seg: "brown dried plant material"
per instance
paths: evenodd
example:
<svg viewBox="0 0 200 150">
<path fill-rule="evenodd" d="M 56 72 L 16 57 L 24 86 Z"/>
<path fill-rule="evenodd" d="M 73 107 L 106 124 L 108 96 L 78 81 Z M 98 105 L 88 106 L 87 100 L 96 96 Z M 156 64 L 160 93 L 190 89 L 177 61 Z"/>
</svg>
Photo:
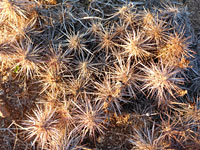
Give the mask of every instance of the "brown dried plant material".
<svg viewBox="0 0 200 150">
<path fill-rule="evenodd" d="M 58 0 L 42 0 L 38 3 L 41 4 L 52 5 L 56 5 L 58 2 Z"/>
<path fill-rule="evenodd" d="M 121 125 L 126 125 L 131 124 L 130 118 L 130 114 L 125 114 L 117 116 L 118 115 L 114 114 L 114 117 L 116 121 L 116 125 L 120 126 Z"/>
<path fill-rule="evenodd" d="M 57 4 L 57 0 L 46 0 L 49 4 L 53 4 L 53 5 Z"/>
</svg>

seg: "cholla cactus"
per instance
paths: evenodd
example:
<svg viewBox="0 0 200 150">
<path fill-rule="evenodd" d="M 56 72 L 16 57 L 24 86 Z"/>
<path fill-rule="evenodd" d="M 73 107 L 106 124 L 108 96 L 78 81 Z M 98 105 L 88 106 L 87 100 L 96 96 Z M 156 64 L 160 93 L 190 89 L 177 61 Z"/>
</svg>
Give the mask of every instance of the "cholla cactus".
<svg viewBox="0 0 200 150">
<path fill-rule="evenodd" d="M 105 51 L 107 56 L 108 56 L 109 53 L 117 51 L 116 50 L 117 43 L 114 40 L 115 37 L 114 32 L 114 26 L 110 26 L 106 28 L 101 24 L 99 25 L 101 25 L 101 29 L 99 33 L 98 31 L 99 38 L 98 51 L 102 51 L 101 52 Z"/>
<path fill-rule="evenodd" d="M 117 83 L 122 83 L 122 91 L 123 95 L 124 95 L 136 98 L 136 91 L 139 91 L 139 87 L 137 82 L 138 78 L 138 74 L 136 74 L 136 64 L 131 64 L 131 59 L 125 60 L 125 58 L 120 56 L 120 55 L 116 57 L 118 58 L 114 64 L 113 71 L 112 70 L 113 78 L 114 79 L 115 79 Z"/>
<path fill-rule="evenodd" d="M 56 117 L 56 110 L 53 106 L 45 104 L 43 108 L 37 105 L 37 109 L 33 111 L 34 116 L 30 115 L 27 115 L 28 119 L 24 121 L 23 126 L 24 124 L 23 130 L 25 130 L 28 135 L 27 134 L 27 139 L 31 139 L 34 138 L 32 145 L 34 145 L 37 141 L 43 150 L 43 148 L 53 147 L 60 142 L 59 141 L 60 136 L 59 131 L 57 128 L 58 123 L 59 121 Z"/>
<path fill-rule="evenodd" d="M 138 129 L 140 130 L 135 129 L 134 132 L 133 137 L 132 135 L 130 140 L 129 140 L 133 145 L 132 150 L 163 150 L 168 147 L 168 145 L 161 142 L 159 138 L 161 137 L 161 134 L 159 133 L 155 133 L 159 131 L 155 128 L 155 121 L 153 124 L 152 128 L 148 127 L 147 123 L 144 120 L 144 128 Z"/>
<path fill-rule="evenodd" d="M 67 67 L 68 63 L 69 63 L 69 59 L 70 59 L 63 51 L 60 44 L 57 46 L 53 44 L 54 45 L 50 45 L 48 49 L 50 51 L 47 51 L 47 55 L 48 59 L 46 63 L 48 68 L 50 68 L 56 72 L 57 71 L 61 71 L 62 73 L 62 71 L 70 69 L 71 68 Z"/>
<path fill-rule="evenodd" d="M 101 83 L 99 82 L 95 82 L 95 87 L 97 91 L 95 94 L 96 94 L 98 98 L 96 98 L 104 104 L 104 108 L 106 111 L 111 110 L 115 112 L 117 112 L 121 113 L 121 107 L 120 102 L 128 102 L 124 99 L 123 99 L 121 91 L 122 90 L 122 86 L 121 82 L 116 82 L 116 81 L 112 79 L 110 74 L 106 74 L 103 81 Z"/>
<path fill-rule="evenodd" d="M 162 48 L 159 51 L 159 53 L 158 58 L 162 58 L 164 64 L 165 63 L 170 64 L 175 66 L 179 66 L 182 64 L 181 61 L 182 59 L 186 59 L 192 57 L 192 53 L 193 53 L 189 48 L 189 43 L 188 43 L 186 38 L 184 38 L 184 34 L 183 33 L 179 34 L 177 33 L 175 33 L 170 35 L 168 40 L 166 41 L 166 45 Z"/>
<path fill-rule="evenodd" d="M 56 70 L 56 71 L 50 68 L 47 67 L 49 66 L 44 66 L 43 68 L 42 66 L 42 71 L 40 72 L 38 76 L 41 79 L 37 82 L 40 83 L 41 83 L 42 89 L 40 93 L 40 94 L 45 92 L 48 91 L 53 94 L 59 95 L 62 94 L 60 95 L 65 95 L 65 79 L 63 75 L 62 76 L 62 71 Z"/>
<path fill-rule="evenodd" d="M 83 52 L 91 53 L 86 47 L 86 40 L 84 38 L 85 34 L 79 32 L 79 30 L 76 34 L 76 32 L 72 30 L 68 31 L 65 27 L 65 31 L 63 32 L 62 30 L 62 33 L 65 38 L 66 39 L 62 41 L 62 45 L 67 48 L 65 52 L 65 54 L 71 53 L 74 54 L 82 55 L 85 53 Z"/>
<path fill-rule="evenodd" d="M 29 1 L 24 1 L 26 0 L 19 2 L 21 1 L 2 0 L 4 1 L 0 2 L 0 8 L 2 9 L 1 13 L 3 21 L 9 20 L 11 22 L 17 24 L 21 21 L 23 20 L 20 20 L 27 17 L 26 14 L 27 13 L 25 9 L 27 9 L 22 5 Z"/>
<path fill-rule="evenodd" d="M 87 54 L 85 57 L 79 56 L 74 60 L 74 65 L 75 69 L 74 70 L 78 72 L 79 76 L 83 78 L 88 78 L 92 76 L 92 74 L 99 74 L 99 66 L 103 65 L 102 64 L 98 62 L 95 62 L 93 53 L 91 56 L 91 54 Z"/>
<path fill-rule="evenodd" d="M 187 10 L 183 8 L 179 9 L 174 4 L 160 5 L 158 9 L 144 8 L 144 3 L 140 2 L 120 0 L 91 0 L 84 1 L 80 0 L 1 0 L 0 5 L 0 72 L 0 87 L 5 91 L 1 97 L 10 108 L 14 108 L 13 112 L 18 111 L 19 106 L 23 109 L 19 112 L 29 111 L 29 104 L 36 102 L 44 103 L 35 109 L 32 114 L 27 115 L 27 119 L 23 121 L 23 128 L 26 132 L 28 141 L 42 149 L 60 150 L 83 149 L 87 146 L 93 146 L 97 149 L 109 149 L 108 144 L 112 143 L 111 149 L 127 149 L 125 138 L 129 140 L 133 145 L 132 149 L 152 150 L 171 149 L 178 144 L 183 149 L 187 142 L 196 143 L 200 137 L 199 128 L 199 112 L 198 105 L 188 105 L 188 100 L 184 100 L 186 96 L 193 96 L 192 94 L 199 90 L 199 77 L 194 79 L 190 72 L 189 64 L 194 56 L 188 34 L 192 30 L 187 17 Z M 118 140 L 114 141 L 113 131 L 124 137 L 119 140 L 123 141 L 123 145 L 118 145 Z M 187 81 L 198 81 L 192 87 L 195 92 L 191 92 L 190 86 L 192 83 Z M 33 87 L 34 91 L 28 92 L 24 96 L 24 91 Z M 15 118 L 23 120 L 23 114 L 19 117 L 17 112 Z M 194 73 L 199 76 L 198 70 L 192 69 Z M 186 131 L 181 131 L 182 126 Z M 131 120 L 132 117 L 138 121 Z M 112 142 L 103 143 L 108 140 Z M 16 102 L 18 107 L 15 107 Z"/>
<path fill-rule="evenodd" d="M 32 29 L 34 24 L 33 21 L 36 16 L 35 10 L 35 3 L 28 0 L 2 0 L 0 3 L 0 8 L 1 12 L 0 17 L 1 18 L 0 21 L 2 25 L 1 29 L 0 29 L 3 34 L 0 34 L 1 38 L 0 43 L 9 42 L 11 42 L 15 40 L 15 38 L 19 38 L 21 36 L 25 36 L 26 33 L 24 32 L 28 29 L 25 29 L 31 26 Z"/>
<path fill-rule="evenodd" d="M 148 37 L 152 39 L 150 40 L 154 40 L 157 45 L 157 46 L 161 46 L 159 45 L 166 41 L 168 32 L 166 32 L 170 29 L 167 28 L 167 23 L 163 21 L 158 19 L 154 19 L 153 23 L 147 24 L 149 25 L 144 26 L 144 30 Z M 151 23 L 151 20 L 150 21 Z"/>
<path fill-rule="evenodd" d="M 152 63 L 150 67 L 144 66 L 143 64 L 143 67 L 145 67 L 140 69 L 143 70 L 145 75 L 142 80 L 144 81 L 144 84 L 142 89 L 145 90 L 147 89 L 149 93 L 147 96 L 150 96 L 151 94 L 151 97 L 155 96 L 158 101 L 158 106 L 162 105 L 160 104 L 162 103 L 166 103 L 169 97 L 168 97 L 169 95 L 174 98 L 176 98 L 176 93 L 180 92 L 181 89 L 178 87 L 177 83 L 183 83 L 183 80 L 179 78 L 176 77 L 176 76 L 179 71 L 180 70 L 175 70 L 174 68 L 167 65 L 163 65 L 161 60 L 161 63 L 156 65 L 157 64 Z"/>
<path fill-rule="evenodd" d="M 15 63 L 12 69 L 20 76 L 24 76 L 26 79 L 33 78 L 34 75 L 39 73 L 39 64 L 42 63 L 41 57 L 40 54 L 42 51 L 42 49 L 38 46 L 33 46 L 33 45 L 30 40 L 24 41 L 20 40 L 22 41 L 18 42 L 17 41 L 13 44 L 11 46 L 14 50 L 14 58 L 13 58 Z"/>
<path fill-rule="evenodd" d="M 124 41 L 125 44 L 121 46 L 124 48 L 124 52 L 121 53 L 125 55 L 126 56 L 127 54 L 128 58 L 128 59 L 133 58 L 137 61 L 140 60 L 147 58 L 151 54 L 150 50 L 152 49 L 152 44 L 149 44 L 148 42 L 149 38 L 147 38 L 145 34 L 141 31 L 134 31 L 134 29 L 131 33 L 127 33 L 126 38 L 121 40 Z"/>
<path fill-rule="evenodd" d="M 83 94 L 85 89 L 87 88 L 89 80 L 87 78 L 83 78 L 80 76 L 77 77 L 79 78 L 75 78 L 75 77 L 71 79 L 69 79 L 67 83 L 68 85 L 67 90 L 67 94 L 68 96 L 72 96 L 71 98 L 75 100 L 79 97 L 81 97 Z"/>
<path fill-rule="evenodd" d="M 105 132 L 103 131 L 105 128 L 103 124 L 105 119 L 105 115 L 103 109 L 102 110 L 103 106 L 102 103 L 98 102 L 99 103 L 94 102 L 93 106 L 92 104 L 92 100 L 85 96 L 83 102 L 85 102 L 84 106 L 83 104 L 82 106 L 77 104 L 72 101 L 75 106 L 75 114 L 74 116 L 75 124 L 77 124 L 74 130 L 75 132 L 79 132 L 80 133 L 82 138 L 83 138 L 86 136 L 87 132 L 91 138 L 95 138 L 95 132 L 98 132 L 102 134 Z"/>
</svg>

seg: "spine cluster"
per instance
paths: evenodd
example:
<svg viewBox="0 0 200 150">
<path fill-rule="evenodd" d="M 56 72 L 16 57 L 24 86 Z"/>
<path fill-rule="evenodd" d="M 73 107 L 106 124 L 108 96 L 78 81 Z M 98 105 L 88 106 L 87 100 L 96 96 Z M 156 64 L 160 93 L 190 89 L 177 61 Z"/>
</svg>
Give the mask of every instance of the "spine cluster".
<svg viewBox="0 0 200 150">
<path fill-rule="evenodd" d="M 98 1 L 85 1 L 86 5 L 78 1 L 65 0 L 61 1 L 51 0 L 1 0 L 0 5 L 0 68 L 2 76 L 10 76 L 0 84 L 18 81 L 24 85 L 24 89 L 34 87 L 32 92 L 38 95 L 36 99 L 31 99 L 33 108 L 24 109 L 22 113 L 27 114 L 21 120 L 20 124 L 24 136 L 28 143 L 39 148 L 55 150 L 68 149 L 82 149 L 87 140 L 96 145 L 99 135 L 107 136 L 109 129 L 118 127 L 117 123 L 124 114 L 128 112 L 128 120 L 120 126 L 127 126 L 127 140 L 132 146 L 132 150 L 158 150 L 172 148 L 186 148 L 191 143 L 199 144 L 200 133 L 199 128 L 200 118 L 198 104 L 198 100 L 188 100 L 190 62 L 195 56 L 194 50 L 190 49 L 191 39 L 188 35 L 190 29 L 187 25 L 186 10 L 173 4 L 162 4 L 161 8 L 144 9 L 140 3 L 104 0 Z M 140 120 L 139 128 L 135 120 Z M 26 92 L 29 96 L 33 93 Z"/>
</svg>

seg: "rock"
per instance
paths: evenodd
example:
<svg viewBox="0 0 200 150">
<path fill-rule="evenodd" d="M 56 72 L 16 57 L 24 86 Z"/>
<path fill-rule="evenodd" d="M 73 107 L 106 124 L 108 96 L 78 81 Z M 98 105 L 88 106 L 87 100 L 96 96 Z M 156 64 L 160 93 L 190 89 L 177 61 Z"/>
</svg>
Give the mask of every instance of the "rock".
<svg viewBox="0 0 200 150">
<path fill-rule="evenodd" d="M 5 118 L 10 116 L 10 114 L 7 108 L 6 107 L 5 103 L 3 103 L 3 102 L 0 98 L 0 117 Z"/>
<path fill-rule="evenodd" d="M 103 135 L 100 135 L 97 139 L 98 144 L 99 143 L 103 143 L 105 138 Z"/>
<path fill-rule="evenodd" d="M 4 94 L 4 90 L 2 89 L 0 89 L 0 95 L 3 95 Z"/>
</svg>

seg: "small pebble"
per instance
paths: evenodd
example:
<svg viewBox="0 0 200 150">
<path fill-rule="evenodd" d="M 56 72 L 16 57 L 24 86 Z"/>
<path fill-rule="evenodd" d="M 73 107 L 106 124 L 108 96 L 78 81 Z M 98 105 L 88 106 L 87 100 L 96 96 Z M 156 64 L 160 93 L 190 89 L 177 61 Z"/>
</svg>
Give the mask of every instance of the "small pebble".
<svg viewBox="0 0 200 150">
<path fill-rule="evenodd" d="M 5 118 L 10 116 L 10 114 L 8 110 L 2 100 L 0 98 L 0 117 Z"/>
<path fill-rule="evenodd" d="M 0 95 L 3 95 L 4 94 L 4 90 L 2 89 L 0 89 Z"/>
<path fill-rule="evenodd" d="M 98 143 L 103 143 L 103 142 L 105 138 L 102 134 L 101 136 L 98 137 L 97 140 Z"/>
</svg>

